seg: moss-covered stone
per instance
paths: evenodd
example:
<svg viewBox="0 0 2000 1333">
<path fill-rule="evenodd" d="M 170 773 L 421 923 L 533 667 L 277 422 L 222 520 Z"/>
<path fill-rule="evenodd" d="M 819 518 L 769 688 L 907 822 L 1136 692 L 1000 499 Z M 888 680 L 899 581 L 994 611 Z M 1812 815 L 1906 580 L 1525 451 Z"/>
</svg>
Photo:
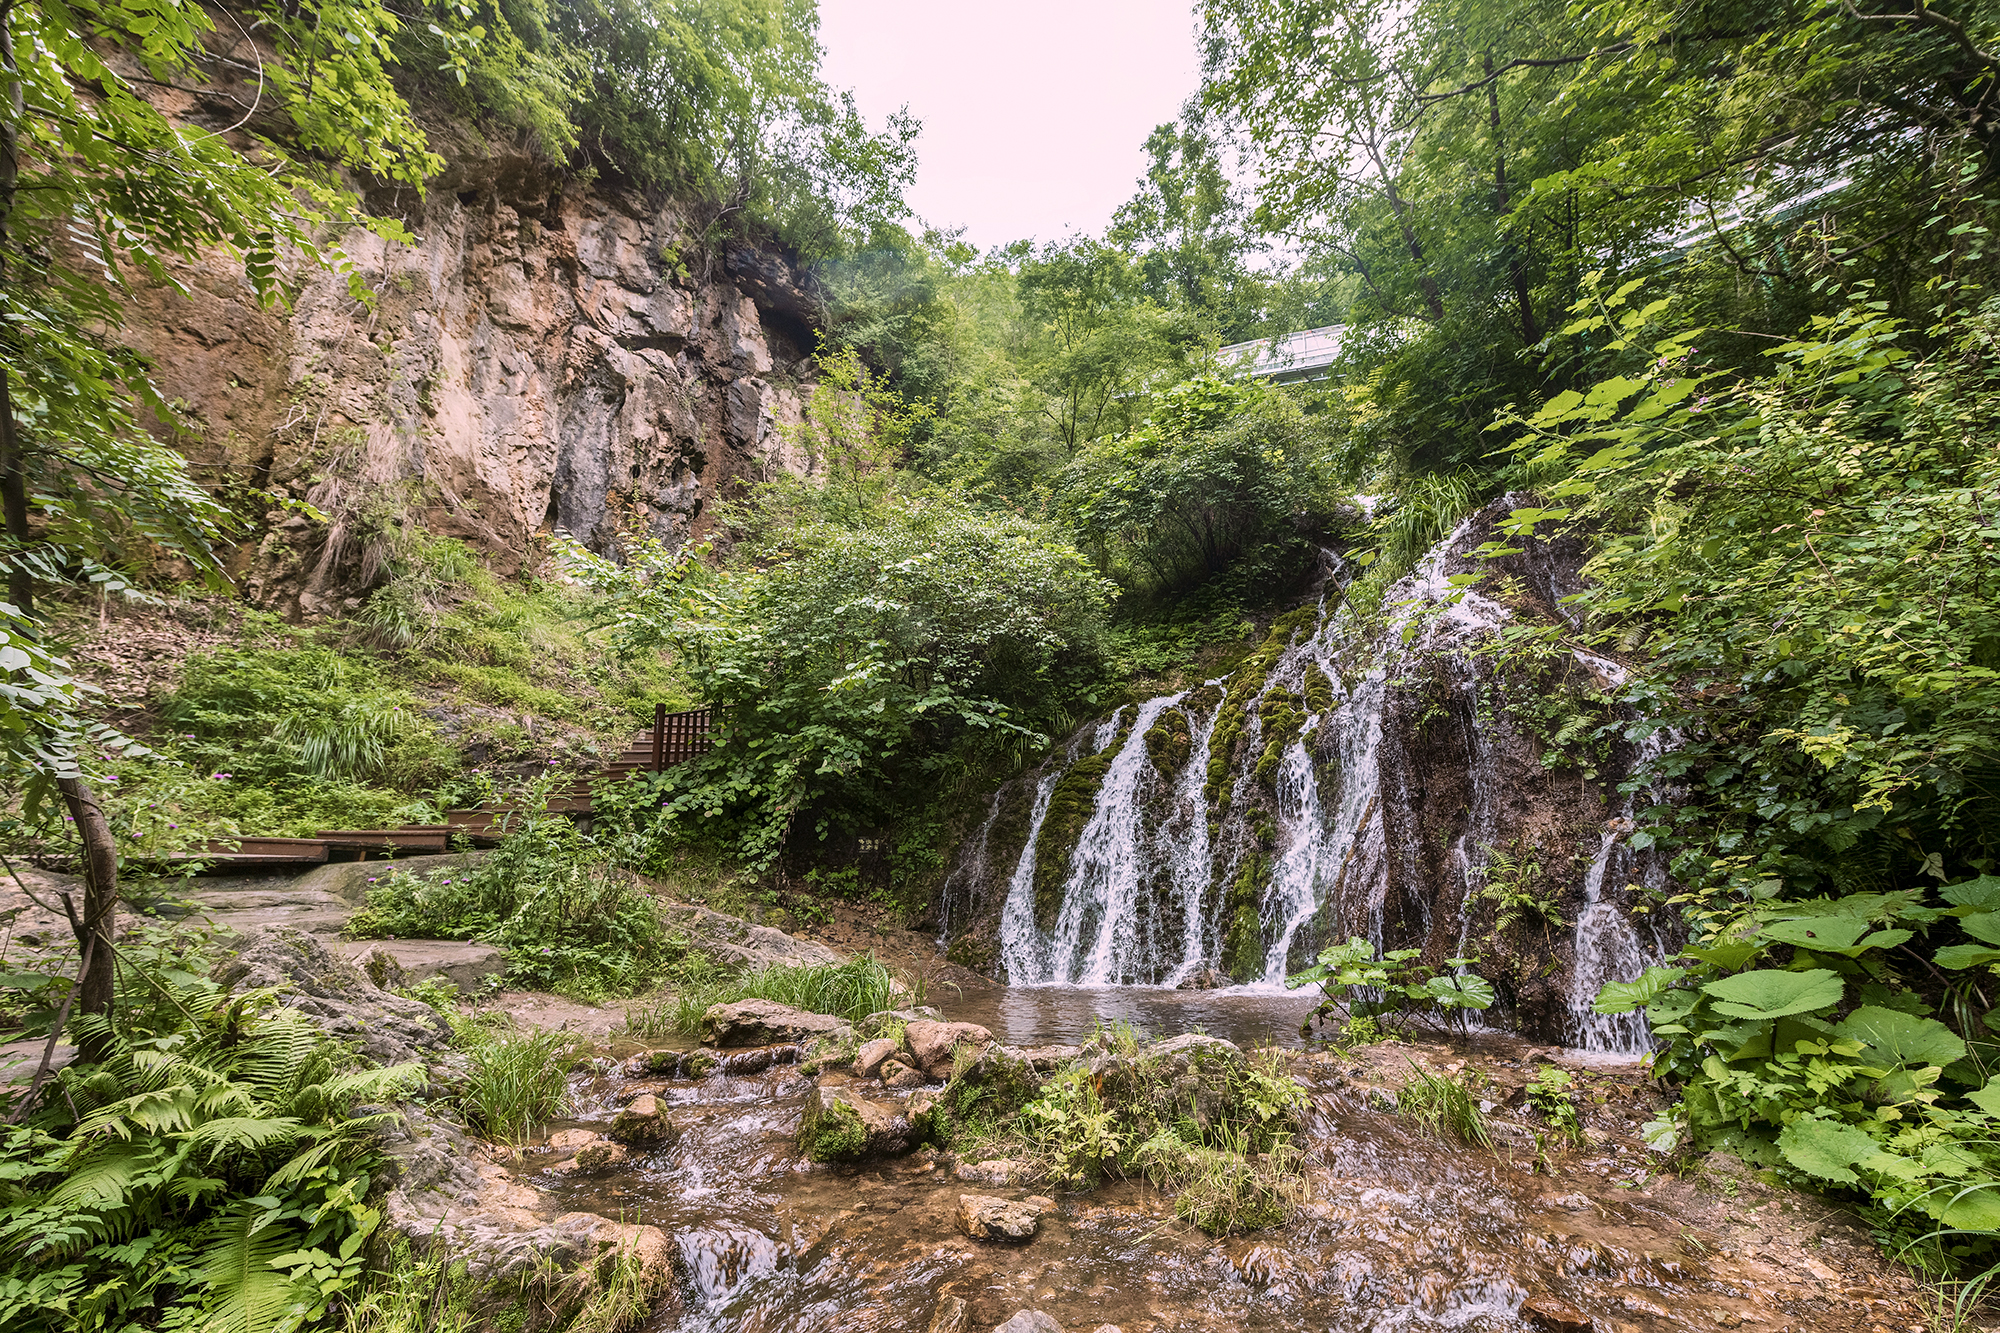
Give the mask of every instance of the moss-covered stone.
<svg viewBox="0 0 2000 1333">
<path fill-rule="evenodd" d="M 1256 779 L 1268 790 L 1274 790 L 1277 770 L 1282 761 L 1284 751 L 1299 734 L 1307 718 L 1300 696 L 1281 690 L 1273 690 L 1259 703 L 1259 713 L 1262 724 L 1261 735 L 1265 745 L 1255 769 Z"/>
<path fill-rule="evenodd" d="M 1193 740 L 1189 715 L 1177 707 L 1170 707 L 1163 710 L 1144 738 L 1145 744 L 1155 772 L 1170 780 L 1185 764 L 1191 755 Z"/>
<path fill-rule="evenodd" d="M 1003 883 L 1012 873 L 1027 843 L 1036 783 L 1033 774 L 1006 784 L 999 796 L 999 805 L 988 833 L 986 855 L 989 872 L 998 876 Z"/>
<path fill-rule="evenodd" d="M 1222 947 L 1221 967 L 1236 981 L 1242 983 L 1259 979 L 1263 969 L 1261 923 L 1258 906 L 1269 879 L 1270 863 L 1264 852 L 1251 852 L 1245 858 L 1231 886 L 1226 906 L 1227 922 Z"/>
<path fill-rule="evenodd" d="M 868 1134 L 858 1110 L 846 1100 L 825 1099 L 808 1096 L 800 1136 L 801 1151 L 812 1161 L 821 1162 L 852 1160 L 860 1157 L 867 1144 Z"/>
<path fill-rule="evenodd" d="M 1075 847 L 1094 810 L 1097 797 L 1113 760 L 1128 738 L 1133 721 L 1127 719 L 1104 750 L 1075 762 L 1054 787 L 1035 845 L 1034 895 L 1037 926 L 1046 931 L 1052 927 L 1060 913 L 1064 886 L 1068 877 Z"/>
<path fill-rule="evenodd" d="M 1317 661 L 1309 661 L 1304 665 L 1302 691 L 1307 710 L 1314 715 L 1324 714 L 1335 706 L 1335 691 L 1333 682 Z"/>
<path fill-rule="evenodd" d="M 1303 625 L 1307 625 L 1316 615 L 1316 608 L 1308 606 L 1278 618 L 1262 645 L 1252 653 L 1229 679 L 1220 703 L 1221 715 L 1211 739 L 1210 757 L 1204 795 L 1208 804 L 1223 811 L 1228 806 L 1228 775 L 1234 769 L 1251 702 L 1263 694 L 1270 672 Z"/>
</svg>

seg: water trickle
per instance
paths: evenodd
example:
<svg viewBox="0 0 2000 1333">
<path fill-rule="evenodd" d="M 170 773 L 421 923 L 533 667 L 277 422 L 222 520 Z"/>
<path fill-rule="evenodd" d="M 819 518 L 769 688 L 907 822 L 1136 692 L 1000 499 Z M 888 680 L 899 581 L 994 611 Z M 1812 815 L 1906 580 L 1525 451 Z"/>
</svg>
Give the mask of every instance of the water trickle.
<svg viewBox="0 0 2000 1333">
<path fill-rule="evenodd" d="M 1646 967 L 1660 960 L 1657 951 L 1646 950 L 1629 914 L 1604 897 L 1605 877 L 1614 864 L 1630 860 L 1630 852 L 1616 827 L 1602 833 L 1600 847 L 1584 878 L 1585 899 L 1576 924 L 1575 951 L 1569 1006 L 1573 1031 L 1567 1043 L 1582 1050 L 1638 1054 L 1651 1049 L 1646 1024 L 1641 1014 L 1599 1015 L 1593 1009 L 1594 998 L 1606 982 L 1634 980 Z"/>
</svg>

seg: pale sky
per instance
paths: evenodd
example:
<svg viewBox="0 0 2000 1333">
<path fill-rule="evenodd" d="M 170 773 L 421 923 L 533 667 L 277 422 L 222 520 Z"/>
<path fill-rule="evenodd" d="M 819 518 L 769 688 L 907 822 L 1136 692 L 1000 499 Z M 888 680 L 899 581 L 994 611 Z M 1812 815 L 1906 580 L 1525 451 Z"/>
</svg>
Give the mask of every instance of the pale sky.
<svg viewBox="0 0 2000 1333">
<path fill-rule="evenodd" d="M 1115 209 L 1131 196 L 1144 167 L 1143 141 L 1156 125 L 1176 118 L 1181 102 L 1200 85 L 1191 0 L 1014 0 L 1006 4 L 940 0 L 820 0 L 823 76 L 835 89 L 851 89 L 873 128 L 905 103 L 925 127 L 916 144 L 920 166 L 910 203 L 928 225 L 968 227 L 966 239 L 982 249 L 1021 238 L 1056 239 L 1077 231 L 1101 234 Z"/>
</svg>

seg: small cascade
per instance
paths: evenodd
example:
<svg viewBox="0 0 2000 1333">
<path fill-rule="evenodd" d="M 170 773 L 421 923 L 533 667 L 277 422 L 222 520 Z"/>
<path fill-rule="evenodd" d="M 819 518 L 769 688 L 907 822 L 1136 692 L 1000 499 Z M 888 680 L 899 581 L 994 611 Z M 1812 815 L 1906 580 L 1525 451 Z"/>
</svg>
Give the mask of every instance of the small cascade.
<svg viewBox="0 0 2000 1333">
<path fill-rule="evenodd" d="M 1636 856 L 1627 842 L 1632 801 L 1609 796 L 1621 774 L 1555 775 L 1534 735 L 1510 716 L 1484 641 L 1523 612 L 1495 598 L 1499 583 L 1466 586 L 1482 516 L 1470 516 L 1383 597 L 1388 624 L 1356 616 L 1336 581 L 1320 604 L 1280 620 L 1270 639 L 1231 676 L 1136 704 L 1080 731 L 1063 753 L 998 797 L 952 873 L 946 895 L 970 903 L 979 884 L 999 972 L 1013 985 L 1278 986 L 1327 944 L 1358 934 L 1383 949 L 1420 947 L 1428 957 L 1483 954 L 1524 980 L 1503 994 L 1504 1019 L 1539 1037 L 1606 1051 L 1645 1050 L 1643 1021 L 1595 1016 L 1589 1003 L 1605 980 L 1628 979 L 1662 955 L 1664 943 L 1630 917 L 1624 883 L 1665 876 L 1656 856 Z M 1519 844 L 1550 869 L 1539 883 L 1577 925 L 1571 938 L 1530 930 L 1502 940 L 1483 890 L 1493 854 Z M 1624 678 L 1615 661 L 1580 652 L 1550 668 L 1575 688 L 1614 689 Z M 1510 587 L 1572 588 L 1571 575 L 1531 568 Z M 1322 561 L 1334 581 L 1349 569 L 1331 552 Z M 1562 623 L 1557 608 L 1535 608 L 1547 622 Z M 1609 827 L 1591 860 L 1587 841 Z"/>
</svg>

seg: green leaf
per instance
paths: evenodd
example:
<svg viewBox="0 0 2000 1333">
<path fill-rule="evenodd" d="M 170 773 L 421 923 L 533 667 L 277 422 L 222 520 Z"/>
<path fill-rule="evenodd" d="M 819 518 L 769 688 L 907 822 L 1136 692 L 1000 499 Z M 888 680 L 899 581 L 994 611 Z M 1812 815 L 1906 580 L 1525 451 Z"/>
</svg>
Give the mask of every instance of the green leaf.
<svg viewBox="0 0 2000 1333">
<path fill-rule="evenodd" d="M 1944 899 L 1956 906 L 1972 906 L 1984 908 L 2000 909 L 2000 876 L 1982 875 L 1975 879 L 1943 887 L 1939 891 Z"/>
<path fill-rule="evenodd" d="M 2000 949 L 1968 944 L 1951 946 L 1939 949 L 1933 957 L 1938 966 L 1951 969 L 1962 969 L 2000 962 Z"/>
<path fill-rule="evenodd" d="M 1945 1066 L 1966 1056 L 1965 1043 L 1945 1025 L 1935 1019 L 1918 1017 L 1896 1010 L 1869 1005 L 1856 1010 L 1836 1027 L 1840 1035 L 1863 1043 L 1871 1054 L 1869 1062 L 1873 1064 L 1892 1064 L 1907 1067 Z"/>
<path fill-rule="evenodd" d="M 1716 1011 L 1732 1016 L 1755 1019 L 1769 1019 L 1826 1008 L 1838 1004 L 1845 992 L 1840 976 L 1824 968 L 1800 972 L 1761 970 L 1746 972 L 1709 983 L 1701 989 L 1716 999 Z"/>
<path fill-rule="evenodd" d="M 1860 1178 L 1849 1168 L 1879 1152 L 1878 1143 L 1862 1130 L 1842 1123 L 1802 1117 L 1786 1127 L 1779 1135 L 1778 1146 L 1786 1161 L 1796 1168 L 1820 1179 L 1843 1184 L 1856 1184 Z"/>
<path fill-rule="evenodd" d="M 2000 911 L 1989 911 L 1961 918 L 1960 924 L 1963 930 L 1974 938 L 1991 945 L 2000 945 Z"/>
<path fill-rule="evenodd" d="M 1946 1227 L 1967 1231 L 1985 1232 L 2000 1231 L 2000 1190 L 1990 1186 L 1979 1186 L 1956 1194 L 1941 1212 L 1939 1219 Z"/>
<path fill-rule="evenodd" d="M 1609 982 L 1601 989 L 1593 1004 L 1594 1012 L 1607 1015 L 1625 1013 L 1649 1005 L 1687 973 L 1685 968 L 1658 966 L 1647 968 L 1636 980 L 1629 982 Z"/>
<path fill-rule="evenodd" d="M 1863 918 L 1839 916 L 1835 917 L 1815 917 L 1769 923 L 1757 933 L 1760 938 L 1804 948 L 1828 951 L 1842 951 L 1854 946 L 1869 929 L 1869 923 Z"/>
</svg>

